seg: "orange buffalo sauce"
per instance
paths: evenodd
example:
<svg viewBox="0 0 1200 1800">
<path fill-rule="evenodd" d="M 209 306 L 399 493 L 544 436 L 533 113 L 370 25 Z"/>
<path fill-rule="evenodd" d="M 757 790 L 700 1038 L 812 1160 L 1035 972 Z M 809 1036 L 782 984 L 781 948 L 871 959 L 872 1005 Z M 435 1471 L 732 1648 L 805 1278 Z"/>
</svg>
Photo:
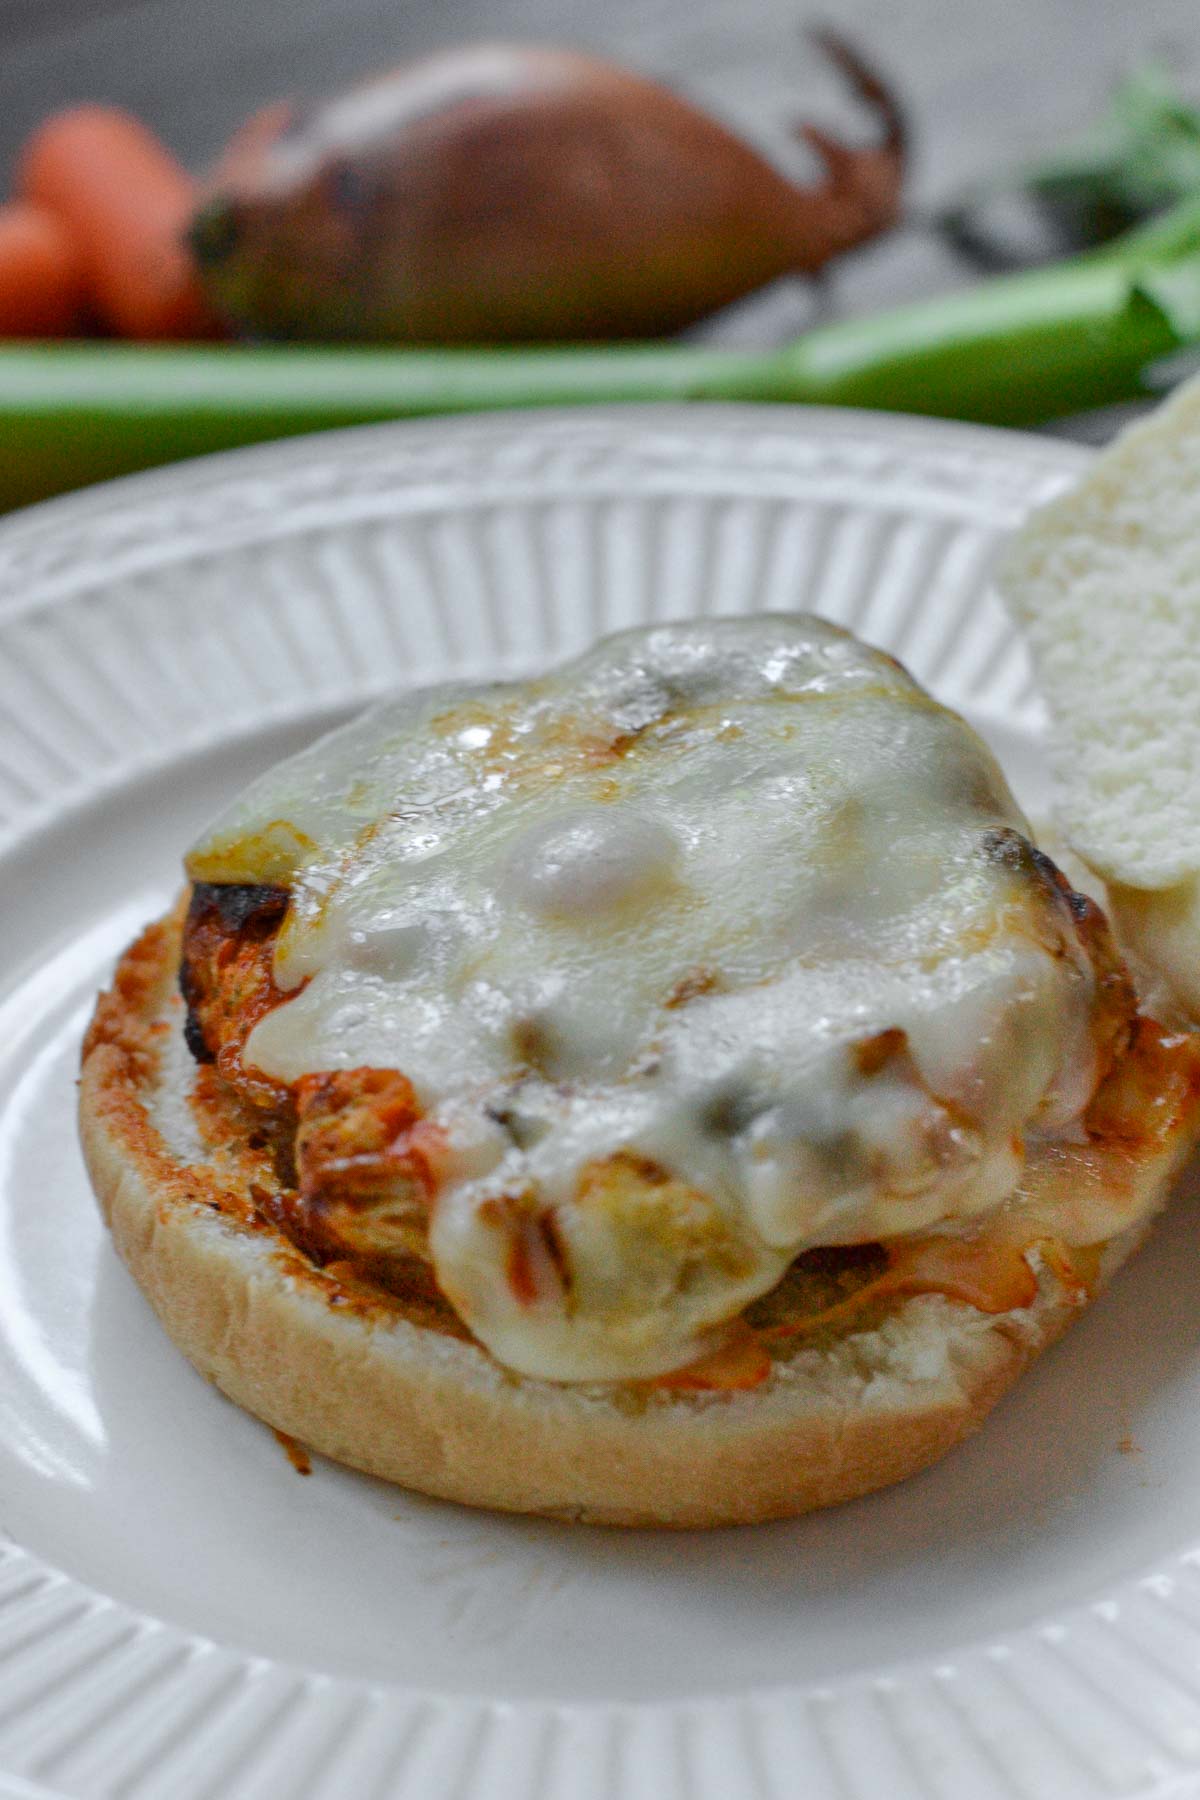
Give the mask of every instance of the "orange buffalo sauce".
<svg viewBox="0 0 1200 1800">
<path fill-rule="evenodd" d="M 930 1237 L 887 1247 L 888 1267 L 838 1303 L 767 1328 L 768 1337 L 782 1340 L 850 1322 L 866 1305 L 889 1299 L 936 1292 L 992 1315 L 1027 1307 L 1038 1294 L 1037 1277 L 1020 1245 L 985 1238 L 965 1239 Z"/>
<path fill-rule="evenodd" d="M 282 1431 L 275 1428 L 273 1435 L 283 1450 L 296 1473 L 303 1476 L 309 1476 L 312 1472 L 311 1458 L 306 1447 L 293 1437 Z"/>
<path fill-rule="evenodd" d="M 1072 1299 L 1087 1297 L 1087 1273 L 1075 1263 L 1080 1254 L 1053 1240 L 1038 1240 L 1022 1249 L 1013 1243 L 982 1239 L 925 1238 L 888 1249 L 888 1268 L 839 1302 L 798 1318 L 756 1328 L 743 1319 L 735 1320 L 725 1343 L 712 1353 L 654 1380 L 654 1386 L 678 1390 L 738 1391 L 756 1388 L 768 1378 L 772 1367 L 769 1345 L 832 1327 L 848 1326 L 866 1306 L 886 1300 L 936 1292 L 993 1316 L 1031 1306 L 1038 1293 L 1038 1278 L 1025 1252 L 1036 1250 L 1062 1281 Z"/>
<path fill-rule="evenodd" d="M 934 1237 L 889 1248 L 889 1268 L 879 1283 L 884 1292 L 906 1295 L 937 1292 L 991 1315 L 1029 1306 L 1037 1296 L 1037 1278 L 1021 1248 L 987 1239 L 961 1240 Z"/>
<path fill-rule="evenodd" d="M 656 1378 L 652 1385 L 675 1390 L 711 1391 L 732 1391 L 755 1388 L 765 1381 L 771 1370 L 771 1359 L 762 1333 L 752 1327 L 742 1318 L 734 1321 L 727 1339 L 718 1349 L 690 1364 Z"/>
<path fill-rule="evenodd" d="M 301 1077 L 292 1087 L 297 1117 L 295 1156 L 302 1199 L 307 1202 L 368 1202 L 403 1181 L 429 1199 L 437 1188 L 437 1175 L 432 1163 L 444 1141 L 444 1134 L 423 1117 L 410 1080 L 397 1070 L 362 1067 Z"/>
</svg>

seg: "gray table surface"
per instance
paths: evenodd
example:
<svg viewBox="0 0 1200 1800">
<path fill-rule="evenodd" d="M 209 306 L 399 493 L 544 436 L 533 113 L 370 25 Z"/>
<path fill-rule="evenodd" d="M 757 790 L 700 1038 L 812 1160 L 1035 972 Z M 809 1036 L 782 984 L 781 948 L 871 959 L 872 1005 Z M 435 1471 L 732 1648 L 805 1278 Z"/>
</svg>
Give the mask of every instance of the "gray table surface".
<svg viewBox="0 0 1200 1800">
<path fill-rule="evenodd" d="M 685 90 L 797 173 L 805 166 L 788 130 L 798 114 L 853 129 L 853 120 L 835 82 L 802 41 L 801 24 L 822 16 L 854 35 L 877 59 L 908 99 L 917 135 L 910 196 L 918 213 L 998 164 L 1057 143 L 1096 114 L 1119 74 L 1147 55 L 1163 56 L 1191 90 L 1200 92 L 1200 6 L 1189 0 L 830 0 L 820 12 L 802 0 L 394 0 L 0 0 L 0 163 L 5 173 L 23 136 L 48 109 L 92 97 L 128 105 L 152 123 L 183 158 L 200 169 L 238 123 L 260 103 L 287 93 L 320 93 L 378 67 L 447 43 L 482 37 L 577 43 L 618 57 Z M 971 273 L 925 231 L 912 227 L 842 263 L 826 300 L 839 313 L 863 312 L 971 280 Z M 723 317 L 707 334 L 721 342 L 769 343 L 791 336 L 812 314 L 814 297 L 802 284 L 788 282 Z M 1108 417 L 1071 428 L 1076 435 L 1104 436 L 1114 422 Z"/>
</svg>

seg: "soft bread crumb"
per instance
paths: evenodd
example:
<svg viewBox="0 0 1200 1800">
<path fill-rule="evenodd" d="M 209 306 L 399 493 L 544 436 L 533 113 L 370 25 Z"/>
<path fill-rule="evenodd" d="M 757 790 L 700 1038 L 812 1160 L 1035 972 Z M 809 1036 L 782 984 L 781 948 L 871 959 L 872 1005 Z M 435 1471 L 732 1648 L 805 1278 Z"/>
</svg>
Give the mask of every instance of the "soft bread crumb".
<svg viewBox="0 0 1200 1800">
<path fill-rule="evenodd" d="M 1108 883 L 1110 903 L 1127 944 L 1160 976 L 1193 1016 L 1200 1016 L 1200 629 L 1200 378 L 1187 384 L 1148 421 L 1123 434 L 1073 490 L 1037 512 L 1018 536 L 998 573 L 1001 593 L 1029 641 L 1039 686 L 1052 718 L 1052 748 L 1062 828 L 1073 849 Z"/>
</svg>

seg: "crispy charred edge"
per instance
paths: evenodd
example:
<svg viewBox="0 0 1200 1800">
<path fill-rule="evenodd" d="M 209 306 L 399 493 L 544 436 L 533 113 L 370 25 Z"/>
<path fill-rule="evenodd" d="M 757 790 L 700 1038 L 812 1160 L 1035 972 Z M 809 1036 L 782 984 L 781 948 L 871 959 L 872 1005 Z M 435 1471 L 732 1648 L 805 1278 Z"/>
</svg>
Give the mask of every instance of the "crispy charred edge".
<svg viewBox="0 0 1200 1800">
<path fill-rule="evenodd" d="M 1072 931 L 1094 972 L 1096 987 L 1093 1011 L 1093 1034 L 1097 1055 L 1097 1084 L 1101 1084 L 1116 1064 L 1131 1050 L 1137 1028 L 1139 1000 L 1105 913 L 1090 897 L 1074 889 L 1050 856 L 1012 827 L 998 827 L 985 834 L 983 845 L 986 856 L 1037 884 L 1057 918 Z"/>
<path fill-rule="evenodd" d="M 271 885 L 194 883 L 183 927 L 178 983 L 187 1009 L 184 1033 L 189 1050 L 198 1063 L 216 1063 L 224 1076 L 253 1102 L 275 1110 L 285 1102 L 285 1089 L 245 1070 L 240 1055 L 246 1039 L 258 1020 L 285 998 L 273 981 L 274 943 L 291 898 L 286 890 Z"/>
<path fill-rule="evenodd" d="M 192 1056 L 200 1063 L 215 1061 L 222 1042 L 210 1015 L 214 989 L 210 959 L 216 946 L 212 941 L 215 934 L 221 943 L 246 935 L 248 928 L 258 940 L 269 938 L 273 941 L 290 899 L 285 889 L 259 884 L 223 884 L 194 882 L 184 923 L 178 984 L 186 1006 L 185 1039 Z"/>
</svg>

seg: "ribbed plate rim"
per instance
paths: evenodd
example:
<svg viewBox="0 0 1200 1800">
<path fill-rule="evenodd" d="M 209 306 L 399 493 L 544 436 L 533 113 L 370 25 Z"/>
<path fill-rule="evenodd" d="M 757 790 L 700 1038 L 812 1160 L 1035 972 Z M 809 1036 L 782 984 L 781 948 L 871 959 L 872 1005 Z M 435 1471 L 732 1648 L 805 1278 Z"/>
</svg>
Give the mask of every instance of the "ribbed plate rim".
<svg viewBox="0 0 1200 1800">
<path fill-rule="evenodd" d="M 531 441 L 628 442 L 651 433 L 728 441 L 794 436 L 796 442 L 872 444 L 916 464 L 943 456 L 975 467 L 982 483 L 1006 470 L 1014 479 L 1014 518 L 1022 486 L 1065 481 L 1085 466 L 1091 453 L 1067 444 L 989 428 L 873 413 L 797 408 L 707 405 L 599 408 L 584 414 L 569 410 L 378 425 L 234 451 L 135 476 L 44 503 L 0 523 L 0 640 L 10 620 L 32 603 L 54 607 L 64 588 L 51 580 L 43 597 L 3 586 L 4 572 L 41 545 L 86 544 L 96 523 L 108 529 L 180 499 L 332 465 L 348 475 L 399 452 L 419 456 L 423 447 L 486 446 Z M 251 1671 L 274 1668 L 288 1685 L 319 1694 L 385 1694 L 392 1704 L 405 1698 L 414 1710 L 458 1718 L 464 1740 L 488 1720 L 489 1742 L 472 1776 L 469 1753 L 457 1791 L 463 1799 L 492 1800 L 478 1769 L 496 1767 L 496 1745 L 519 1728 L 545 1734 L 577 1719 L 623 1735 L 630 1720 L 653 1714 L 685 1735 L 703 1726 L 743 1743 L 745 1764 L 736 1798 L 783 1794 L 761 1761 L 763 1720 L 790 1729 L 797 1713 L 868 1702 L 887 1719 L 898 1698 L 966 1680 L 987 1664 L 993 1671 L 1031 1642 L 1052 1650 L 1079 1630 L 1122 1636 L 1121 1618 L 1127 1603 L 1167 1606 L 1177 1583 L 1200 1588 L 1200 1547 L 1073 1609 L 953 1651 L 823 1683 L 754 1690 L 744 1695 L 647 1702 L 518 1702 L 430 1695 L 325 1675 L 231 1651 Z M 139 1639 L 224 1653 L 224 1648 L 93 1591 L 11 1542 L 0 1555 L 0 1571 L 23 1566 L 38 1580 L 134 1627 Z M 1153 1780 L 1136 1790 L 1139 1800 L 1171 1800 L 1200 1791 L 1200 1779 L 1166 1749 Z M 942 1793 L 934 1760 L 909 1746 L 901 1758 L 914 1796 Z M 626 1744 L 621 1793 L 648 1791 L 656 1770 Z M 68 1791 L 0 1771 L 0 1795 L 42 1800 Z M 84 581 L 96 589 L 112 579 L 121 555 L 108 566 L 93 544 Z M 866 1791 L 831 1758 L 829 1793 L 850 1796 Z M 987 1761 L 1002 1793 L 1028 1792 L 992 1751 Z M 28 813 L 17 825 L 13 846 L 23 842 L 46 821 Z M 141 770 L 135 759 L 116 771 L 116 779 L 131 779 Z M 46 816 L 61 816 L 70 802 L 60 793 Z M 879 1741 L 906 1742 L 890 1725 Z"/>
</svg>

